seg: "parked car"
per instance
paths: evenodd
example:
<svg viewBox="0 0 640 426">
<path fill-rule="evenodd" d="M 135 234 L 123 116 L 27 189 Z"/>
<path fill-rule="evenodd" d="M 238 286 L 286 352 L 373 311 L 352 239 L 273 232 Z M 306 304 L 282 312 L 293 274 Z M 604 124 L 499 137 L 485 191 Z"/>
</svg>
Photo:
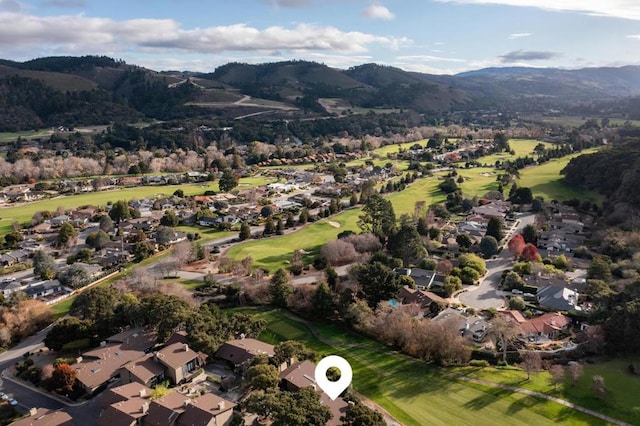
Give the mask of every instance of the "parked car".
<svg viewBox="0 0 640 426">
<path fill-rule="evenodd" d="M 14 281 L 17 279 L 14 277 L 5 277 L 2 281 L 2 283 L 9 283 Z"/>
<path fill-rule="evenodd" d="M 13 398 L 9 400 L 9 404 L 12 406 L 14 406 L 18 405 L 18 401 L 14 398 Z"/>
<path fill-rule="evenodd" d="M 0 398 L 3 400 L 8 400 L 9 398 L 9 396 L 2 392 L 0 392 Z"/>
</svg>

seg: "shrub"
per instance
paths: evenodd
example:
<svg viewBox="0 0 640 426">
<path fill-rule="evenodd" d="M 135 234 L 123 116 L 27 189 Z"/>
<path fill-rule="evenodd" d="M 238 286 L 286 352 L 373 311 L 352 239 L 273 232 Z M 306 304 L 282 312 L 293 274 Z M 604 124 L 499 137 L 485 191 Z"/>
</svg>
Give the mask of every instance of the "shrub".
<svg viewBox="0 0 640 426">
<path fill-rule="evenodd" d="M 469 363 L 470 366 L 479 367 L 489 367 L 490 363 L 486 360 L 479 360 L 473 359 L 475 360 L 471 360 Z"/>
</svg>

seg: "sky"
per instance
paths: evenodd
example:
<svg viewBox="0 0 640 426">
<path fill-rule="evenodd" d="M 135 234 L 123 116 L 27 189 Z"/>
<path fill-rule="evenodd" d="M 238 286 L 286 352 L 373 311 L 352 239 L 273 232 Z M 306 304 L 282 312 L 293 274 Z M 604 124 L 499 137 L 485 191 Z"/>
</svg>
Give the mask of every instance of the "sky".
<svg viewBox="0 0 640 426">
<path fill-rule="evenodd" d="M 217 67 L 230 62 L 261 63 L 295 59 L 316 61 L 340 69 L 373 62 L 413 71 L 438 74 L 450 74 L 488 67 L 523 66 L 569 68 L 634 65 L 640 64 L 640 0 L 126 0 L 0 0 L 0 58 L 22 61 L 45 56 L 73 55 L 105 55 L 156 70 L 183 70 L 211 72 Z"/>
</svg>

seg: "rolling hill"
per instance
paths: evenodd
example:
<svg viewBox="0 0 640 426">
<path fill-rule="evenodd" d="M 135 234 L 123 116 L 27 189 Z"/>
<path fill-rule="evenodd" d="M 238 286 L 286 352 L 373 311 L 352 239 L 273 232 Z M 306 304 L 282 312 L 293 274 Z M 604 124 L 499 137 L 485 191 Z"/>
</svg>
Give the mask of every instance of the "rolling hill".
<svg viewBox="0 0 640 426">
<path fill-rule="evenodd" d="M 263 115 L 264 119 L 294 118 L 303 113 L 308 117 L 329 115 L 328 105 L 341 105 L 341 111 L 355 112 L 410 110 L 420 113 L 433 114 L 455 110 L 493 109 L 542 112 L 551 109 L 574 109 L 596 102 L 610 102 L 619 98 L 640 95 L 640 67 L 634 66 L 570 70 L 514 67 L 489 68 L 452 75 L 433 75 L 405 71 L 398 68 L 373 64 L 366 64 L 342 70 L 307 61 L 290 61 L 260 64 L 228 63 L 209 73 L 167 71 L 158 72 L 103 56 L 78 57 L 50 57 L 21 62 L 0 60 L 0 121 L 0 131 L 11 131 L 61 125 L 69 126 L 103 124 L 121 120 L 130 121 L 153 118 L 162 120 L 200 116 L 230 117 Z"/>
</svg>

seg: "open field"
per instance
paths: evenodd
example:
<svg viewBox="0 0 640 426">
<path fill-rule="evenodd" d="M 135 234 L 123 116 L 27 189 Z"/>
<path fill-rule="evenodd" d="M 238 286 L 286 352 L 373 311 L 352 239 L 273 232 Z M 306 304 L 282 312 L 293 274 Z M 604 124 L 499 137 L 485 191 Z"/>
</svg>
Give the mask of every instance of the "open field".
<svg viewBox="0 0 640 426">
<path fill-rule="evenodd" d="M 208 190 L 219 191 L 218 181 L 193 184 L 162 186 L 144 186 L 92 193 L 86 193 L 75 195 L 57 197 L 57 198 L 31 202 L 9 207 L 0 208 L 0 236 L 11 231 L 11 224 L 15 221 L 22 223 L 28 223 L 36 211 L 55 211 L 59 206 L 68 209 L 90 204 L 98 206 L 106 205 L 110 201 L 137 199 L 154 196 L 171 195 L 178 189 L 182 189 L 186 195 L 193 195 L 202 194 Z M 271 178 L 259 176 L 240 179 L 239 189 L 246 189 L 266 184 L 272 182 Z"/>
<path fill-rule="evenodd" d="M 239 259 L 249 256 L 253 258 L 253 266 L 273 272 L 281 267 L 286 267 L 295 250 L 302 249 L 309 253 L 308 260 L 318 253 L 322 245 L 331 240 L 335 239 L 340 232 L 349 229 L 358 232 L 357 222 L 360 209 L 351 209 L 332 217 L 310 224 L 298 231 L 287 235 L 245 242 L 234 246 L 228 251 L 227 255 L 232 258 Z M 332 226 L 329 221 L 341 224 L 339 228 Z"/>
<path fill-rule="evenodd" d="M 580 380 L 574 385 L 568 380 L 558 386 L 557 390 L 554 390 L 549 373 L 545 371 L 532 374 L 531 380 L 526 381 L 526 373 L 518 368 L 510 367 L 499 368 L 490 367 L 486 368 L 470 367 L 455 368 L 456 372 L 472 377 L 498 383 L 521 387 L 551 395 L 564 399 L 632 424 L 640 424 L 640 400 L 637 396 L 640 392 L 640 376 L 632 375 L 627 368 L 632 361 L 640 362 L 640 357 L 633 358 L 619 358 L 593 364 L 584 364 L 584 373 Z M 592 379 L 593 375 L 601 375 L 605 380 L 608 391 L 607 396 L 602 400 L 595 397 L 592 387 Z"/>
<path fill-rule="evenodd" d="M 0 142 L 11 142 L 16 140 L 20 137 L 26 139 L 42 137 L 49 136 L 53 132 L 50 130 L 37 130 L 39 131 L 32 130 L 27 131 L 13 132 L 0 132 Z"/>
<path fill-rule="evenodd" d="M 596 119 L 599 125 L 603 117 L 575 116 L 554 116 L 554 117 L 538 115 L 526 115 L 521 117 L 524 120 L 526 120 L 543 123 L 549 125 L 559 125 L 571 127 L 578 127 L 583 125 L 588 119 Z M 640 126 L 640 120 L 628 120 L 621 118 L 609 118 L 609 126 L 623 126 L 625 122 L 629 121 L 634 126 Z"/>
<path fill-rule="evenodd" d="M 584 154 L 596 152 L 596 148 L 550 161 L 541 165 L 524 169 L 520 171 L 520 179 L 518 179 L 518 185 L 522 187 L 531 187 L 534 196 L 542 196 L 546 201 L 557 200 L 565 200 L 573 198 L 595 201 L 601 200 L 602 196 L 594 192 L 572 187 L 564 183 L 561 179 L 560 171 L 567 165 L 571 158 Z"/>
<path fill-rule="evenodd" d="M 594 418 L 579 413 L 558 404 L 498 389 L 456 381 L 440 373 L 438 369 L 424 363 L 385 353 L 386 349 L 366 338 L 343 331 L 336 324 L 324 324 L 318 329 L 322 336 L 334 342 L 358 343 L 358 347 L 346 347 L 341 343 L 331 346 L 318 341 L 304 325 L 290 319 L 280 312 L 243 309 L 242 311 L 254 314 L 268 322 L 267 330 L 258 337 L 273 344 L 290 339 L 301 341 L 324 356 L 334 354 L 342 356 L 350 362 L 354 373 L 352 385 L 359 392 L 379 404 L 405 425 L 495 425 L 499 424 L 520 425 L 566 424 L 571 425 L 598 425 L 603 423 Z"/>
<path fill-rule="evenodd" d="M 535 146 L 541 143 L 547 148 L 551 147 L 552 144 L 537 140 L 525 139 L 512 139 L 508 141 L 511 148 L 515 154 L 513 155 L 508 152 L 497 153 L 479 158 L 478 161 L 488 165 L 494 165 L 496 161 L 513 160 L 518 157 L 522 157 L 532 155 Z"/>
</svg>

